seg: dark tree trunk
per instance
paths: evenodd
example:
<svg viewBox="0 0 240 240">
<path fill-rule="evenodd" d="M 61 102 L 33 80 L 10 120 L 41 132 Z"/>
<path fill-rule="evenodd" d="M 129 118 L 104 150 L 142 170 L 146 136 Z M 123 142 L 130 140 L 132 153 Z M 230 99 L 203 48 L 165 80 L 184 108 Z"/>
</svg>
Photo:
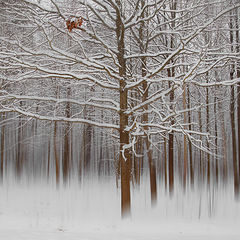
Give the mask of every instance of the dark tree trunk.
<svg viewBox="0 0 240 240">
<path fill-rule="evenodd" d="M 59 173 L 59 158 L 57 146 L 57 123 L 55 120 L 54 125 L 54 148 L 55 164 L 55 168 L 56 182 L 56 186 L 59 187 L 60 178 Z"/>
<path fill-rule="evenodd" d="M 239 183 L 237 161 L 237 154 L 236 137 L 236 133 L 235 114 L 235 87 L 233 86 L 231 86 L 231 93 L 230 112 L 231 123 L 232 133 L 232 145 L 233 161 L 234 181 L 234 187 L 235 197 L 238 198 L 239 198 L 240 191 L 239 190 Z M 229 23 L 230 31 L 230 38 L 231 48 L 231 52 L 234 52 L 234 48 L 233 46 L 234 42 L 233 27 L 233 16 L 230 16 L 230 25 Z M 232 63 L 230 67 L 230 78 L 231 80 L 234 79 L 234 73 L 235 65 Z"/>
<path fill-rule="evenodd" d="M 193 160 L 192 145 L 190 141 L 189 141 L 188 145 L 189 149 L 189 160 L 190 176 L 191 186 L 194 186 L 194 173 Z M 189 110 L 191 106 L 190 97 L 190 91 L 188 87 L 187 92 L 187 99 L 188 97 L 187 106 Z M 192 122 L 191 117 L 191 112 L 189 112 L 188 115 L 189 130 L 191 131 L 192 129 L 191 120 Z"/>
<path fill-rule="evenodd" d="M 124 147 L 129 144 L 129 132 L 126 131 L 126 127 L 128 126 L 128 115 L 124 112 L 127 108 L 128 100 L 128 92 L 126 88 L 125 89 L 126 83 L 126 61 L 124 57 L 125 48 L 124 37 L 125 32 L 124 25 L 122 21 L 121 10 L 121 0 L 116 0 L 117 5 L 116 10 L 116 32 L 118 48 L 119 76 L 123 79 L 119 81 L 120 109 L 119 113 L 120 125 L 119 131 L 120 137 L 120 157 L 121 179 L 121 214 L 123 218 L 129 216 L 131 213 L 131 200 L 130 189 L 131 167 L 131 160 L 130 156 L 129 149 L 125 149 Z"/>
</svg>

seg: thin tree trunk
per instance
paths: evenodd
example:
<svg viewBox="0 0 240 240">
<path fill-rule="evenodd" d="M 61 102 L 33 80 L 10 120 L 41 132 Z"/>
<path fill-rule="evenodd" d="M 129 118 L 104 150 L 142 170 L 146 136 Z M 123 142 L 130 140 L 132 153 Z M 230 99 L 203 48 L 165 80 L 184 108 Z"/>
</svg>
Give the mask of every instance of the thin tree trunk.
<svg viewBox="0 0 240 240">
<path fill-rule="evenodd" d="M 174 134 L 172 131 L 170 134 L 169 132 L 168 149 L 168 160 L 169 158 L 168 165 L 168 173 L 169 181 L 168 179 L 169 185 L 169 195 L 171 196 L 173 195 L 174 185 Z M 170 102 L 171 104 L 174 100 L 174 91 L 173 89 L 170 93 Z M 168 71 L 168 75 L 169 77 L 173 76 L 173 73 L 172 75 L 169 69 Z M 171 120 L 171 125 L 175 124 L 174 123 L 174 120 Z M 171 87 L 171 85 L 169 82 L 169 87 Z M 172 109 L 172 106 L 171 107 Z"/>
<path fill-rule="evenodd" d="M 174 133 L 172 132 L 170 133 L 169 134 L 169 142 L 168 140 L 169 149 L 168 153 L 169 157 L 169 161 L 168 165 L 169 169 L 168 173 L 169 175 L 169 195 L 171 196 L 173 195 L 174 185 Z M 170 4 L 170 9 L 173 10 L 171 13 L 171 17 L 172 21 L 171 26 L 173 29 L 175 26 L 175 21 L 176 13 L 173 11 L 177 9 L 177 1 L 173 0 L 172 0 Z M 175 71 L 174 67 L 172 68 L 167 70 L 168 76 L 169 77 L 174 77 L 175 75 Z M 172 110 L 173 106 L 172 106 L 174 99 L 174 91 L 173 89 L 170 93 L 170 107 Z M 169 46 L 171 50 L 172 49 L 174 48 L 174 37 L 172 34 L 170 37 L 170 42 Z M 172 86 L 172 83 L 169 82 L 169 88 L 173 87 Z M 174 125 L 174 121 L 172 118 L 171 123 L 171 125 Z M 173 61 L 172 59 L 171 64 Z"/>
<path fill-rule="evenodd" d="M 215 90 L 214 103 L 214 108 L 215 124 L 215 149 L 216 147 L 215 152 L 215 176 L 216 182 L 218 185 L 219 172 L 218 159 L 217 154 L 218 156 L 218 140 L 217 142 L 218 136 L 217 120 L 217 99 L 216 92 Z"/>
<path fill-rule="evenodd" d="M 50 172 L 50 168 L 51 154 L 51 141 L 49 138 L 48 145 L 48 150 L 47 157 L 48 155 L 47 160 L 47 179 L 49 182 Z"/>
<path fill-rule="evenodd" d="M 231 93 L 230 112 L 231 123 L 232 133 L 232 145 L 233 161 L 234 181 L 234 189 L 235 197 L 238 198 L 239 196 L 239 181 L 238 176 L 237 157 L 236 138 L 236 134 L 235 115 L 235 90 L 234 86 L 231 86 Z M 234 45 L 233 30 L 233 18 L 234 17 L 230 16 L 230 38 L 231 48 L 231 52 L 234 52 L 233 43 Z M 230 79 L 232 80 L 234 77 L 234 69 L 235 67 L 233 63 L 230 67 Z"/>
<path fill-rule="evenodd" d="M 194 186 L 194 171 L 193 162 L 192 145 L 190 141 L 188 142 L 189 150 L 189 160 L 190 174 L 191 186 Z M 190 91 L 188 87 L 187 91 L 187 95 L 188 99 L 187 106 L 189 110 L 191 106 L 190 99 Z M 189 112 L 188 115 L 189 131 L 193 130 L 192 129 L 191 120 L 191 112 Z"/>
<path fill-rule="evenodd" d="M 222 172 L 223 176 L 223 177 L 224 182 L 227 178 L 227 153 L 226 148 L 227 150 L 227 145 L 225 125 L 224 115 L 223 110 L 222 103 L 220 100 L 218 104 L 220 122 L 221 130 L 222 139 L 221 144 L 223 160 Z"/>
<path fill-rule="evenodd" d="M 204 166 L 204 161 L 202 159 L 202 150 L 199 150 L 199 179 L 203 181 L 205 177 L 205 173 L 203 169 L 205 169 Z M 199 131 L 202 132 L 202 118 L 201 109 L 199 109 L 198 112 L 198 117 L 199 127 Z M 199 91 L 199 101 L 201 101 L 201 95 Z M 202 137 L 200 134 L 200 140 L 202 143 Z"/>
<path fill-rule="evenodd" d="M 183 179 L 183 186 L 185 192 L 186 189 L 187 173 L 188 163 L 188 159 L 187 142 L 187 137 L 185 133 L 184 135 L 184 153 L 183 160 L 184 158 Z M 186 102 L 186 87 L 184 83 L 183 88 L 183 108 L 185 111 L 187 107 Z M 187 114 L 188 113 L 184 112 L 184 129 L 187 130 L 186 123 L 187 125 Z"/>
<path fill-rule="evenodd" d="M 240 181 L 240 83 L 238 83 L 237 88 L 237 115 L 238 133 L 238 181 Z M 235 21 L 236 29 L 236 53 L 240 54 L 240 44 L 239 21 L 238 9 L 236 9 Z M 240 76 L 240 63 L 239 59 L 236 63 L 236 76 L 239 80 Z"/>
<path fill-rule="evenodd" d="M 209 90 L 207 86 L 206 91 L 206 131 L 208 134 L 210 130 L 209 128 L 210 124 L 209 107 Z M 211 169 L 210 158 L 210 154 L 207 153 L 207 183 L 209 187 L 210 185 L 210 178 L 211 174 L 210 174 Z M 207 72 L 206 77 L 206 81 L 208 84 L 209 80 L 209 76 Z M 207 148 L 209 151 L 210 147 L 209 142 L 207 139 Z"/>
<path fill-rule="evenodd" d="M 1 128 L 1 161 L 0 176 L 0 183 L 4 182 L 3 181 L 4 160 L 4 156 L 5 140 L 5 125 L 3 124 L 3 126 Z M 4 121 L 6 117 L 5 118 L 5 113 L 3 113 L 2 115 L 1 113 L 1 118 L 2 122 L 5 122 Z"/>
<path fill-rule="evenodd" d="M 66 123 L 64 137 L 63 157 L 62 167 L 63 169 L 63 180 L 66 185 L 67 182 L 69 177 L 70 159 L 70 133 L 71 135 L 70 131 L 71 131 L 70 123 Z M 66 105 L 65 114 L 67 118 L 70 118 L 71 114 L 70 105 L 68 102 Z M 71 90 L 70 87 L 68 87 L 67 92 L 67 96 L 69 99 L 71 92 L 70 94 Z"/>
<path fill-rule="evenodd" d="M 18 124 L 17 139 L 17 147 L 16 164 L 16 171 L 17 177 L 20 177 L 22 172 L 23 164 L 23 143 L 22 145 L 23 137 L 23 125 L 22 121 L 23 121 L 21 116 L 20 115 Z M 22 105 L 22 102 L 20 102 L 20 105 Z"/>
<path fill-rule="evenodd" d="M 167 191 L 168 182 L 167 178 L 168 180 L 168 177 L 167 172 L 168 174 L 167 165 L 167 140 L 165 136 L 164 141 L 164 177 L 165 187 L 165 191 Z"/>
<path fill-rule="evenodd" d="M 55 162 L 55 166 L 56 182 L 56 186 L 59 187 L 60 178 L 59 173 L 59 159 L 57 145 L 57 123 L 55 120 L 54 125 L 54 148 Z"/>
</svg>

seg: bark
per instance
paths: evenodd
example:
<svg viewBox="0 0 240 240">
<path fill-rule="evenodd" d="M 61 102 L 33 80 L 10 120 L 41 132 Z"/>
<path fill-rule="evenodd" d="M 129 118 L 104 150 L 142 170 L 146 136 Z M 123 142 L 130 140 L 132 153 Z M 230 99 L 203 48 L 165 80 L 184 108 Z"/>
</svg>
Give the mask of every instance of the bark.
<svg viewBox="0 0 240 240">
<path fill-rule="evenodd" d="M 202 180 L 204 179 L 205 175 L 205 173 L 203 169 L 204 169 L 204 165 L 205 165 L 203 161 L 202 160 L 202 152 L 203 151 L 199 150 L 199 179 Z M 199 131 L 202 132 L 202 118 L 201 109 L 199 109 L 198 112 L 198 117 L 199 127 Z M 201 95 L 199 91 L 199 101 L 201 101 Z M 202 143 L 202 136 L 200 136 L 200 140 Z"/>
<path fill-rule="evenodd" d="M 224 182 L 227 178 L 227 146 L 227 140 L 225 125 L 224 115 L 223 111 L 222 102 L 220 101 L 219 100 L 218 107 L 220 115 L 220 120 L 221 132 L 221 136 L 222 140 L 221 145 L 222 150 L 223 162 L 222 170 L 223 178 Z"/>
<path fill-rule="evenodd" d="M 169 191 L 169 195 L 171 196 L 173 195 L 174 185 L 174 134 L 172 131 L 170 134 L 169 132 L 168 147 L 168 173 Z M 170 102 L 171 104 L 174 100 L 174 91 L 173 89 L 170 93 Z M 173 70 L 172 74 L 170 70 L 168 70 L 168 76 L 170 77 L 174 76 L 174 70 Z M 174 120 L 172 118 L 171 123 L 172 126 L 174 124 Z M 171 87 L 171 83 L 169 83 L 169 87 Z M 170 107 L 172 108 L 172 104 Z"/>
<path fill-rule="evenodd" d="M 5 140 L 5 128 L 4 124 L 1 128 L 1 157 L 0 155 L 1 159 L 0 175 L 0 182 L 3 182 L 4 162 L 4 156 Z M 5 118 L 5 113 L 4 113 L 2 114 L 1 115 L 1 120 L 4 121 L 6 117 Z"/>
<path fill-rule="evenodd" d="M 23 120 L 21 116 L 20 115 L 18 124 L 17 139 L 17 146 L 16 163 L 16 173 L 17 177 L 20 177 L 22 172 L 23 166 L 23 134 Z M 20 102 L 20 105 L 22 105 L 22 102 Z"/>
<path fill-rule="evenodd" d="M 187 176 L 188 160 L 187 142 L 187 137 L 188 136 L 184 135 L 184 157 L 183 155 L 184 163 L 183 180 L 183 186 L 185 192 L 186 186 Z M 187 110 L 185 109 L 187 108 L 186 101 L 186 87 L 184 83 L 183 90 L 183 109 Z M 186 128 L 187 121 L 187 114 L 188 113 L 184 112 L 184 128 L 186 131 L 187 127 Z"/>
<path fill-rule="evenodd" d="M 207 86 L 206 91 L 206 131 L 208 134 L 210 130 L 209 127 L 210 123 L 209 108 L 209 90 Z M 210 159 L 210 154 L 207 153 L 207 183 L 209 187 L 210 185 L 210 173 L 211 169 L 209 168 L 211 168 Z M 206 81 L 208 84 L 209 80 L 209 76 L 207 72 L 206 77 Z M 207 149 L 210 149 L 209 141 L 207 139 Z"/>
<path fill-rule="evenodd" d="M 167 191 L 168 182 L 167 178 L 168 180 L 168 177 L 167 172 L 168 174 L 167 166 L 168 168 L 167 163 L 167 140 L 165 136 L 164 141 L 164 177 L 165 187 L 165 191 Z"/>
<path fill-rule="evenodd" d="M 47 157 L 48 155 L 47 160 L 47 180 L 49 180 L 50 174 L 50 168 L 51 154 L 51 141 L 49 138 L 48 145 L 48 150 Z"/>
<path fill-rule="evenodd" d="M 57 123 L 55 120 L 54 125 L 54 148 L 55 164 L 55 168 L 56 182 L 56 186 L 59 187 L 60 178 L 59 173 L 59 158 L 57 146 Z"/>
<path fill-rule="evenodd" d="M 129 142 L 129 132 L 125 130 L 128 125 L 128 115 L 124 112 L 127 108 L 128 100 L 128 92 L 125 87 L 126 83 L 126 61 L 124 57 L 125 48 L 124 37 L 125 31 L 124 26 L 122 21 L 121 10 L 121 4 L 120 0 L 117 0 L 116 15 L 116 32 L 118 48 L 119 76 L 123 79 L 119 81 L 120 109 L 119 113 L 120 125 L 119 129 L 120 139 L 120 157 L 121 179 L 121 212 L 122 218 L 128 217 L 131 213 L 131 200 L 130 189 L 131 167 L 131 161 L 130 156 L 129 149 L 123 149 Z"/>
<path fill-rule="evenodd" d="M 238 135 L 238 179 L 239 177 L 238 181 L 240 181 L 240 83 L 238 83 L 237 88 L 237 115 Z M 238 9 L 236 9 L 235 21 L 236 29 L 236 53 L 240 53 L 240 44 L 239 21 Z M 240 78 L 240 61 L 237 61 L 236 64 L 236 77 L 239 78 Z"/>
<path fill-rule="evenodd" d="M 84 142 L 83 146 L 84 148 L 84 156 L 83 160 L 84 164 L 84 169 L 86 172 L 90 171 L 91 156 L 92 140 L 92 130 L 93 132 L 92 126 L 88 124 L 89 125 L 84 126 L 84 134 L 83 132 Z"/>
<path fill-rule="evenodd" d="M 193 162 L 192 145 L 190 141 L 188 142 L 189 150 L 189 160 L 190 176 L 191 186 L 195 185 L 194 184 L 194 173 Z M 189 110 L 191 106 L 190 99 L 190 91 L 188 87 L 187 92 L 187 97 L 188 99 L 187 106 Z M 192 130 L 191 119 L 191 112 L 189 112 L 188 115 L 189 130 L 191 131 Z"/>
<path fill-rule="evenodd" d="M 230 114 L 232 133 L 232 146 L 233 162 L 234 182 L 234 189 L 235 197 L 238 198 L 239 196 L 239 180 L 238 175 L 237 158 L 237 154 L 236 137 L 236 133 L 235 114 L 235 87 L 233 86 L 231 86 L 231 95 L 230 110 Z M 233 18 L 234 17 L 230 16 L 230 24 L 229 22 L 230 28 L 230 38 L 231 48 L 231 52 L 234 52 L 234 48 L 233 46 L 234 42 L 233 25 Z M 234 77 L 234 72 L 235 66 L 233 62 L 230 67 L 230 79 L 232 80 Z"/>
<path fill-rule="evenodd" d="M 169 195 L 171 196 L 173 195 L 174 185 L 174 133 L 172 132 L 170 133 L 169 134 L 169 139 L 168 143 L 169 147 L 168 151 L 169 161 L 168 165 L 169 183 Z M 171 17 L 172 21 L 171 24 L 171 28 L 174 28 L 175 26 L 175 21 L 176 13 L 173 11 L 171 13 Z M 174 77 L 175 75 L 175 71 L 174 67 L 172 68 L 167 70 L 168 76 L 169 77 Z M 173 89 L 170 93 L 170 106 L 171 110 L 173 108 L 172 104 L 174 100 L 174 91 Z M 177 10 L 176 9 L 177 5 L 177 1 L 173 0 L 172 0 L 170 4 L 171 6 L 170 5 L 171 10 Z M 170 44 L 169 42 L 170 49 L 174 49 L 174 37 L 172 34 L 170 37 Z M 170 124 L 173 125 L 174 125 L 174 119 L 172 119 Z M 169 88 L 173 87 L 172 86 L 172 83 L 169 82 Z M 169 62 L 172 63 L 173 63 L 173 59 Z"/>
<path fill-rule="evenodd" d="M 218 140 L 217 142 L 218 137 L 218 133 L 217 118 L 217 101 L 216 92 L 215 90 L 214 103 L 214 108 L 215 124 L 215 149 L 216 147 L 215 152 L 216 156 L 215 157 L 215 175 L 216 183 L 218 184 L 219 168 L 218 160 L 217 153 L 218 155 L 218 150 L 217 145 L 218 147 Z"/>
<path fill-rule="evenodd" d="M 62 165 L 63 169 L 63 182 L 66 184 L 68 180 L 69 176 L 70 162 L 70 142 L 71 128 L 70 123 L 66 123 L 64 137 L 63 155 L 63 161 Z M 67 118 L 69 118 L 71 117 L 71 113 L 69 101 L 66 105 L 65 114 Z M 69 86 L 67 89 L 67 97 L 69 98 L 71 94 L 71 90 Z"/>
</svg>

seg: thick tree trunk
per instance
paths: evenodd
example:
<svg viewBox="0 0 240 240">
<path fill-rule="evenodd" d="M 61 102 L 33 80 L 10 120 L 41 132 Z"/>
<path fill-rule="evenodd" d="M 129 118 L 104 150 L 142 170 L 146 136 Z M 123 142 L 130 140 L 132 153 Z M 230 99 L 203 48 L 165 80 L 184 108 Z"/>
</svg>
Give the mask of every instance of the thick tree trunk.
<svg viewBox="0 0 240 240">
<path fill-rule="evenodd" d="M 128 108 L 127 107 L 127 92 L 128 91 L 124 90 L 120 92 L 120 110 L 121 108 L 120 115 L 120 155 L 121 177 L 121 213 L 123 218 L 129 216 L 131 213 L 131 202 L 130 189 L 131 167 L 131 162 L 129 150 L 124 148 L 128 143 L 129 145 L 129 134 L 125 129 L 128 124 L 128 116 L 124 113 L 124 109 Z"/>
<path fill-rule="evenodd" d="M 120 157 L 121 179 L 121 214 L 123 218 L 128 217 L 131 213 L 131 202 L 130 189 L 131 167 L 131 160 L 130 156 L 129 149 L 125 148 L 129 143 L 129 132 L 126 131 L 126 127 L 128 126 L 128 115 L 124 112 L 127 110 L 128 98 L 128 92 L 126 88 L 125 89 L 126 83 L 126 61 L 124 57 L 125 48 L 124 37 L 125 32 L 124 25 L 122 21 L 121 10 L 121 0 L 116 0 L 117 5 L 116 10 L 116 33 L 118 48 L 119 75 L 122 79 L 119 82 L 120 111 L 119 112 L 120 126 L 119 130 L 120 138 Z"/>
</svg>

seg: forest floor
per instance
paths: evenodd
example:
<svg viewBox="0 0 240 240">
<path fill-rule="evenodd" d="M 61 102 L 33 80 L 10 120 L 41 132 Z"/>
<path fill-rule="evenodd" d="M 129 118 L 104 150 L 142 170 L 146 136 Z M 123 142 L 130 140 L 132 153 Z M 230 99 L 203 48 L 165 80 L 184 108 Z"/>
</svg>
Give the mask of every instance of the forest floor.
<svg viewBox="0 0 240 240">
<path fill-rule="evenodd" d="M 223 190 L 208 192 L 204 191 L 185 194 L 176 191 L 172 199 L 164 195 L 164 191 L 159 190 L 159 200 L 157 206 L 151 209 L 149 195 L 149 188 L 148 184 L 143 185 L 138 189 L 132 190 L 132 214 L 131 218 L 125 220 L 121 220 L 120 213 L 120 196 L 119 189 L 117 190 L 113 181 L 89 181 L 81 186 L 74 184 L 66 188 L 60 187 L 60 190 L 55 190 L 54 185 L 38 184 L 28 184 L 24 183 L 18 184 L 5 184 L 0 187 L 0 240 L 7 240 L 102 240 L 161 240 L 189 240 L 240 240 L 240 203 L 235 201 L 231 193 L 232 190 Z"/>
</svg>

